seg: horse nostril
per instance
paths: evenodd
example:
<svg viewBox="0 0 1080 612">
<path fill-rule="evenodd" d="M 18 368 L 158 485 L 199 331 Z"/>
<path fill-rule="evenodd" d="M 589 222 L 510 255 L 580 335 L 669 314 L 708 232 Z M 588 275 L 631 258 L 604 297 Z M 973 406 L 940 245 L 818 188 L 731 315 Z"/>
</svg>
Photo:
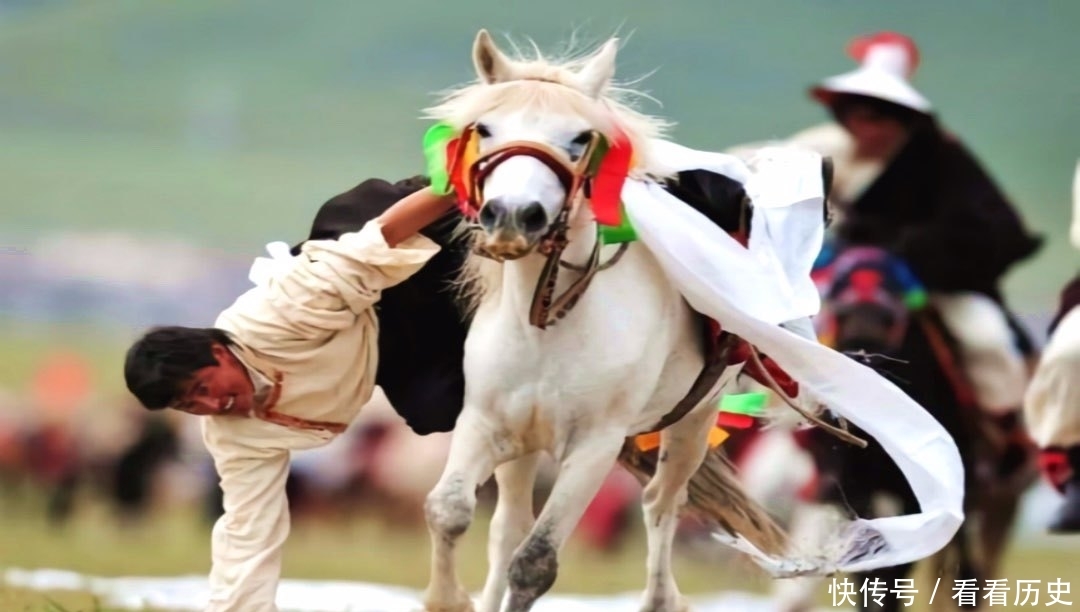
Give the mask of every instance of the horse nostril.
<svg viewBox="0 0 1080 612">
<path fill-rule="evenodd" d="M 542 205 L 538 202 L 532 202 L 526 206 L 519 212 L 518 216 L 521 227 L 528 233 L 542 231 L 547 224 L 547 214 Z"/>
<path fill-rule="evenodd" d="M 493 230 L 497 223 L 505 214 L 505 207 L 497 200 L 493 200 L 484 204 L 480 209 L 478 218 L 479 222 L 484 229 L 489 231 Z"/>
</svg>

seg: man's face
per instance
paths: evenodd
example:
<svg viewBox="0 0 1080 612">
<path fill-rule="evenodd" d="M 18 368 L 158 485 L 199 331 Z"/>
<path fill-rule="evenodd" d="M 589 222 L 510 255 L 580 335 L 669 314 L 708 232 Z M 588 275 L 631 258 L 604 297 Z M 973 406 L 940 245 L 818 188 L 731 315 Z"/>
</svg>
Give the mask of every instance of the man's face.
<svg viewBox="0 0 1080 612">
<path fill-rule="evenodd" d="M 245 368 L 225 346 L 216 343 L 212 350 L 219 365 L 206 367 L 196 371 L 189 382 L 185 391 L 172 407 L 183 412 L 195 415 L 225 415 L 248 416 L 255 407 L 254 386 Z"/>
<path fill-rule="evenodd" d="M 861 157 L 876 159 L 885 159 L 891 156 L 903 143 L 907 135 L 905 128 L 900 122 L 893 118 L 881 114 L 869 107 L 856 105 L 847 110 L 842 117 L 842 125 L 852 136 L 856 144 L 857 154 Z"/>
</svg>

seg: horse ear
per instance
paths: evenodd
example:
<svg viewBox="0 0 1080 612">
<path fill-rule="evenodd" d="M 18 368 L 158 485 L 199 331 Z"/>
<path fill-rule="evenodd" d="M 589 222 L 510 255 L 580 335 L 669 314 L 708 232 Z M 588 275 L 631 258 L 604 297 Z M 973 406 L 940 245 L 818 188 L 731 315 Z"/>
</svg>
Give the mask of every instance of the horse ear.
<svg viewBox="0 0 1080 612">
<path fill-rule="evenodd" d="M 510 80 L 513 62 L 499 50 L 486 29 L 481 29 L 475 39 L 473 49 L 473 62 L 478 75 L 485 84 L 493 84 Z"/>
<path fill-rule="evenodd" d="M 618 49 L 618 38 L 611 38 L 603 46 L 578 72 L 577 79 L 579 88 L 587 95 L 597 99 L 610 83 L 614 76 L 616 67 L 615 62 Z"/>
</svg>

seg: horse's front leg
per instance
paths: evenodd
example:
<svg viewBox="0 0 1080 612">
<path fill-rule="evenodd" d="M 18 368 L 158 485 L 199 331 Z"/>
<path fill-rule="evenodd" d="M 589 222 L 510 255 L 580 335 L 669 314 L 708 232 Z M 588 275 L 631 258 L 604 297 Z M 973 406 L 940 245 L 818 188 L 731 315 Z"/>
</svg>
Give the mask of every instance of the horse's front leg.
<svg viewBox="0 0 1080 612">
<path fill-rule="evenodd" d="M 498 492 L 498 497 L 490 528 L 488 548 L 489 572 L 480 601 L 479 612 L 499 612 L 508 584 L 507 574 L 515 550 L 528 534 L 535 522 L 533 507 L 533 496 L 535 479 L 540 457 L 540 453 L 531 453 L 496 467 L 495 474 Z"/>
<path fill-rule="evenodd" d="M 449 452 L 446 466 L 441 477 L 427 497 L 425 505 L 425 513 L 432 544 L 431 571 L 430 580 L 424 596 L 425 610 L 429 612 L 472 612 L 473 605 L 468 592 L 461 584 L 457 575 L 454 554 L 457 541 L 467 530 L 473 519 L 476 502 L 476 490 L 491 474 L 496 464 L 505 459 L 496 451 L 498 447 L 488 426 L 478 414 L 466 406 L 456 425 Z"/>
<path fill-rule="evenodd" d="M 578 444 L 568 450 L 560 466 L 560 472 L 547 501 L 532 531 L 515 553 L 508 575 L 510 591 L 509 605 L 506 612 L 528 612 L 536 600 L 550 589 L 557 577 L 558 552 L 572 532 L 614 465 L 624 441 L 625 430 L 589 431 L 580 428 L 575 434 Z"/>
</svg>

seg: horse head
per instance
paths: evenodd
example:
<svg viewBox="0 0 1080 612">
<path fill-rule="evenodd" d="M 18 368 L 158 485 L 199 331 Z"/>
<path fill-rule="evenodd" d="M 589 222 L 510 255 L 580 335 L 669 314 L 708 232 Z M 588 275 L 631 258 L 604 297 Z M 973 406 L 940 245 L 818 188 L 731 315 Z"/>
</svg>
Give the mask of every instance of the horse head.
<svg viewBox="0 0 1080 612">
<path fill-rule="evenodd" d="M 615 99 L 615 93 L 626 91 L 613 86 L 618 40 L 613 38 L 582 59 L 557 62 L 538 55 L 533 59 L 512 58 L 497 47 L 486 30 L 479 31 L 471 55 L 477 75 L 476 82 L 450 92 L 427 112 L 429 117 L 453 127 L 460 135 L 455 158 L 448 161 L 461 178 L 455 185 L 462 207 L 479 232 L 477 250 L 498 261 L 517 259 L 532 253 L 545 236 L 551 236 L 564 227 L 589 221 L 579 204 L 587 198 L 591 179 L 600 160 L 617 140 L 633 148 L 639 169 L 647 158 L 647 140 L 658 135 L 664 122 L 637 113 Z"/>
<path fill-rule="evenodd" d="M 859 246 L 845 248 L 818 274 L 825 277 L 822 321 L 826 327 L 825 335 L 837 350 L 877 352 L 891 354 L 899 350 L 907 331 L 912 311 L 922 307 L 926 299 L 925 291 L 907 265 L 897 257 L 878 247 Z"/>
</svg>

